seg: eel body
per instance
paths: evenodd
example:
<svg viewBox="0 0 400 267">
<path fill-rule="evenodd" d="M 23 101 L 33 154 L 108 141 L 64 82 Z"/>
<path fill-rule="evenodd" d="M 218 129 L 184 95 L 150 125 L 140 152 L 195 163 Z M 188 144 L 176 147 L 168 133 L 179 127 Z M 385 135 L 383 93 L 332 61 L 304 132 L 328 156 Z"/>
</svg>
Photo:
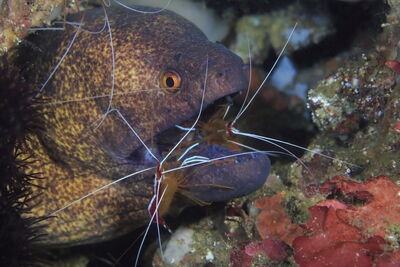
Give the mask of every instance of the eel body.
<svg viewBox="0 0 400 267">
<path fill-rule="evenodd" d="M 32 203 L 32 216 L 47 216 L 108 183 L 147 167 L 155 166 L 156 162 L 135 134 L 134 130 L 159 159 L 164 153 L 162 132 L 198 114 L 205 88 L 204 107 L 222 97 L 247 88 L 247 79 L 242 60 L 220 44 L 210 42 L 198 28 L 185 19 L 169 11 L 152 14 L 141 14 L 119 7 L 106 8 L 112 39 L 112 47 L 103 8 L 92 9 L 68 19 L 79 23 L 82 27 L 67 25 L 65 31 L 49 31 L 35 34 L 27 39 L 23 56 L 29 57 L 32 52 L 37 59 L 34 65 L 25 64 L 27 80 L 35 84 L 38 91 L 63 56 L 63 60 L 33 103 L 43 116 L 43 129 L 32 133 L 24 146 L 22 157 L 29 155 L 31 163 L 26 166 L 26 172 L 34 173 L 43 179 L 35 179 L 34 193 L 39 193 Z M 149 221 L 147 208 L 153 193 L 154 169 L 120 182 L 59 212 L 55 216 L 42 221 L 47 235 L 44 241 L 46 245 L 63 246 L 98 242 L 118 236 L 143 225 Z M 172 72 L 180 87 L 174 91 L 162 87 L 163 79 Z M 262 165 L 269 165 L 268 157 L 263 157 L 247 167 L 254 169 Z M 257 187 L 264 181 L 268 172 L 264 167 L 259 167 L 257 177 L 265 176 L 258 182 Z M 216 196 L 204 200 L 219 200 Z M 171 80 L 167 80 L 167 86 L 171 86 Z M 203 179 L 200 183 L 212 183 Z"/>
</svg>

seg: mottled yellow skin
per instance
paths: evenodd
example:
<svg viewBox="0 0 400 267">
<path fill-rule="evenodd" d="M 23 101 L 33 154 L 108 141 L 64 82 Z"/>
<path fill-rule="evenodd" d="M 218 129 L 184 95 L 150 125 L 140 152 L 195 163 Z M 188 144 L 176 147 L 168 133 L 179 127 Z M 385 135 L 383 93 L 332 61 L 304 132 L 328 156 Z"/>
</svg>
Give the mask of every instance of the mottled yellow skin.
<svg viewBox="0 0 400 267">
<path fill-rule="evenodd" d="M 34 163 L 29 165 L 27 172 L 34 172 L 44 179 L 34 180 L 39 187 L 33 187 L 34 191 L 41 194 L 34 201 L 32 210 L 33 216 L 46 216 L 98 188 L 130 173 L 140 170 L 143 166 L 130 157 L 131 153 L 142 146 L 133 133 L 114 111 L 104 117 L 111 99 L 111 108 L 118 109 L 143 140 L 150 146 L 154 145 L 153 137 L 164 130 L 182 122 L 198 113 L 202 96 L 207 58 L 208 62 L 207 90 L 205 100 L 206 104 L 246 87 L 247 83 L 240 59 L 220 45 L 210 42 L 193 24 L 171 12 L 163 12 L 152 15 L 144 15 L 116 7 L 107 9 L 112 34 L 115 53 L 115 82 L 114 95 L 110 97 L 112 85 L 112 71 L 110 41 L 107 29 L 97 34 L 80 31 L 68 54 L 49 82 L 40 94 L 36 105 L 44 117 L 43 131 L 32 134 L 25 148 L 25 155 L 32 155 Z M 148 222 L 147 206 L 152 196 L 152 171 L 144 175 L 135 176 L 104 190 L 61 211 L 43 222 L 47 236 L 43 243 L 47 245 L 62 246 L 97 242 L 119 236 Z M 29 40 L 29 47 L 37 60 L 34 67 L 28 64 L 29 78 L 39 88 L 64 53 L 77 28 L 68 25 L 66 31 L 45 32 Z M 160 88 L 160 79 L 165 72 L 171 70 L 179 74 L 182 80 L 181 89 L 175 94 L 169 94 Z M 104 12 L 101 8 L 88 11 L 84 14 L 83 27 L 87 30 L 96 31 L 104 26 Z M 81 14 L 68 19 L 80 22 Z M 66 103 L 56 103 L 64 100 L 76 100 Z"/>
</svg>

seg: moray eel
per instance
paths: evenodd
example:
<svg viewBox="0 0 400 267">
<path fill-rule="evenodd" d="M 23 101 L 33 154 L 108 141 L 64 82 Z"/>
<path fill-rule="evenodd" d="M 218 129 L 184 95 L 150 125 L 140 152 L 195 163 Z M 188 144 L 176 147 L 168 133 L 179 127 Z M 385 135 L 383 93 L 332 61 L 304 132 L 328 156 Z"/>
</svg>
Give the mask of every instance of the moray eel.
<svg viewBox="0 0 400 267">
<path fill-rule="evenodd" d="M 51 77 L 33 104 L 43 116 L 42 130 L 31 133 L 20 157 L 30 156 L 30 161 L 25 170 L 42 178 L 34 180 L 33 194 L 40 193 L 31 203 L 31 215 L 38 217 L 48 215 L 102 186 L 143 168 L 156 165 L 133 131 L 139 135 L 159 158 L 166 150 L 163 132 L 185 121 L 199 113 L 204 88 L 206 88 L 204 102 L 205 106 L 224 96 L 237 92 L 247 87 L 247 77 L 242 60 L 220 44 L 208 41 L 205 35 L 190 22 L 172 12 L 166 11 L 154 14 L 143 14 L 130 11 L 120 7 L 106 8 L 112 35 L 112 48 L 103 9 L 95 8 L 69 18 L 70 21 L 80 21 L 82 29 L 76 34 L 78 25 L 66 25 L 65 31 L 46 31 L 31 35 L 22 45 L 21 62 L 32 56 L 35 63 L 24 64 L 25 78 L 39 89 L 58 63 L 75 36 L 75 39 L 60 65 Z M 98 242 L 119 236 L 149 222 L 148 205 L 153 193 L 153 177 L 156 170 L 129 178 L 67 208 L 42 222 L 46 236 L 42 243 L 53 246 L 67 246 Z M 251 192 L 263 184 L 268 173 L 269 159 L 264 155 L 253 156 L 240 160 L 235 160 L 222 166 L 216 165 L 201 169 L 204 174 L 192 176 L 190 184 L 222 184 L 229 179 L 230 190 L 210 187 L 205 191 L 191 190 L 197 199 L 208 201 L 220 201 Z M 231 150 L 211 146 L 202 152 L 209 157 L 233 154 Z M 115 70 L 112 78 L 112 50 L 115 55 Z M 143 10 L 153 10 L 143 7 L 138 7 Z M 112 110 L 105 117 L 104 112 Z M 244 176 L 244 170 L 251 173 Z M 168 141 L 172 146 L 175 141 Z"/>
</svg>

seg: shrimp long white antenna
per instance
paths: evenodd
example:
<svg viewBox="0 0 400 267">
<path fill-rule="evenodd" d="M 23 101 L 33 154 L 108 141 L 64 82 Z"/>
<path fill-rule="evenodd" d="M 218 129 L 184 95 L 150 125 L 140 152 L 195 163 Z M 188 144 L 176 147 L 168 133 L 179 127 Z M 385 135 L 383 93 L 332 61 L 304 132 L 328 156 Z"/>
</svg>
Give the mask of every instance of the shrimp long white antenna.
<svg viewBox="0 0 400 267">
<path fill-rule="evenodd" d="M 144 14 L 154 14 L 159 13 L 167 9 L 170 5 L 172 1 L 173 0 L 168 0 L 167 4 L 163 7 L 157 10 L 151 11 L 146 11 L 134 8 L 120 2 L 121 1 L 115 0 L 114 1 L 114 2 L 121 6 L 130 10 L 136 12 Z"/>
<path fill-rule="evenodd" d="M 161 161 L 160 164 L 160 168 L 165 161 L 175 150 L 183 141 L 189 134 L 194 128 L 197 124 L 199 120 L 202 113 L 203 108 L 204 104 L 205 94 L 207 85 L 208 67 L 209 62 L 208 57 L 208 55 L 207 54 L 205 73 L 204 84 L 202 94 L 201 104 L 200 105 L 199 112 L 195 121 L 192 125 L 186 132 L 184 135 L 175 145 Z"/>
<path fill-rule="evenodd" d="M 241 117 L 248 108 L 254 99 L 262 88 L 269 77 L 272 73 L 283 54 L 286 49 L 287 45 L 288 45 L 291 38 L 297 26 L 297 22 L 296 22 L 286 41 L 277 58 L 272 67 L 260 85 L 249 101 L 242 110 L 236 117 L 234 121 L 233 120 L 232 125 Z"/>
<path fill-rule="evenodd" d="M 54 21 L 53 24 L 65 24 L 73 26 L 81 26 L 81 30 L 88 33 L 94 34 L 98 34 L 103 32 L 106 27 L 106 20 L 104 20 L 104 23 L 101 29 L 97 31 L 91 31 L 82 27 L 82 26 L 86 25 L 82 22 L 76 22 L 63 20 L 61 21 Z M 63 27 L 61 28 L 55 28 L 58 29 L 65 30 L 65 28 Z M 50 29 L 52 29 L 49 27 L 47 28 L 43 28 L 43 30 Z M 38 29 L 36 28 L 31 28 L 34 29 Z"/>
<path fill-rule="evenodd" d="M 98 34 L 102 33 L 105 29 L 107 25 L 107 21 L 105 20 L 103 25 L 102 28 L 101 28 L 97 31 L 91 31 L 86 29 L 82 27 L 81 28 L 82 31 L 92 34 Z M 78 25 L 78 26 L 82 24 L 79 23 L 66 21 L 60 21 L 60 23 L 62 23 L 75 26 Z M 57 23 L 56 21 L 55 23 Z M 82 25 L 84 25 L 83 23 Z"/>
<path fill-rule="evenodd" d="M 90 33 L 95 34 L 99 33 L 103 31 L 105 27 L 107 27 L 109 36 L 109 40 L 111 52 L 111 58 L 112 66 L 111 77 L 112 81 L 111 86 L 111 91 L 109 95 L 109 102 L 107 108 L 105 112 L 100 118 L 100 120 L 96 120 L 95 122 L 100 121 L 96 127 L 94 128 L 96 129 L 102 124 L 105 119 L 111 108 L 115 85 L 115 53 L 114 49 L 112 33 L 110 24 L 107 12 L 105 6 L 109 6 L 108 4 L 103 1 L 104 5 L 102 5 L 102 6 L 104 13 L 104 18 L 105 22 L 102 29 L 98 30 L 100 31 L 93 32 L 86 30 L 85 31 Z M 82 23 L 80 23 L 78 29 L 81 29 Z"/>
<path fill-rule="evenodd" d="M 215 158 L 208 159 L 207 161 L 201 161 L 199 160 L 198 162 L 178 167 L 163 171 L 163 175 L 164 174 L 172 172 L 179 170 L 196 166 L 203 164 L 210 163 L 216 161 L 232 158 L 242 156 L 254 154 L 264 154 L 269 155 L 269 153 L 274 152 L 276 151 L 267 151 L 257 150 L 259 151 L 254 151 L 242 152 L 234 154 L 223 156 Z"/>
<path fill-rule="evenodd" d="M 70 42 L 67 47 L 67 48 L 62 56 L 52 71 L 43 84 L 34 98 L 37 98 L 40 94 L 51 79 L 59 67 L 62 63 L 66 56 L 69 52 L 77 36 L 81 29 L 81 25 L 79 25 Z"/>
<path fill-rule="evenodd" d="M 250 137 L 251 137 L 258 140 L 264 141 L 283 150 L 284 151 L 297 160 L 300 160 L 300 163 L 308 170 L 310 169 L 305 165 L 303 161 L 301 161 L 299 157 L 297 157 L 294 153 L 282 146 L 273 142 L 274 141 L 270 141 L 263 139 L 262 140 L 262 136 L 258 136 L 254 134 L 251 134 L 243 133 L 238 130 L 234 128 L 232 129 L 232 133 L 239 135 Z"/>
<path fill-rule="evenodd" d="M 101 117 L 99 124 L 95 127 L 97 129 L 103 122 L 111 109 L 113 97 L 115 86 L 115 54 L 113 42 L 113 38 L 110 24 L 109 20 L 108 15 L 104 6 L 104 5 L 108 5 L 104 2 L 103 8 L 105 16 L 105 23 L 107 27 L 109 36 L 109 41 L 111 52 L 111 62 L 112 64 L 111 69 L 112 67 L 111 76 L 111 87 L 108 106 L 105 112 Z"/>
<path fill-rule="evenodd" d="M 159 222 L 159 217 L 158 208 L 162 201 L 162 198 L 166 192 L 168 187 L 168 184 L 167 184 L 159 200 L 158 197 L 158 190 L 156 198 L 156 204 L 157 202 L 155 213 L 156 219 L 157 237 L 161 255 L 162 260 L 164 258 L 163 253 L 161 238 L 161 234 Z M 160 184 L 157 189 L 160 190 Z M 152 223 L 152 221 L 149 222 Z M 144 236 L 143 238 L 145 238 Z"/>
<path fill-rule="evenodd" d="M 251 147 L 235 141 L 231 140 L 227 140 L 227 142 L 240 146 L 240 147 L 248 149 L 252 151 L 259 151 L 258 149 Z"/>
<path fill-rule="evenodd" d="M 144 244 L 146 238 L 152 223 L 155 217 L 158 216 L 158 212 L 154 212 L 151 217 L 146 229 L 143 235 L 143 237 L 137 253 L 134 266 L 136 267 L 138 263 L 140 254 Z M 160 205 L 168 187 L 168 184 L 167 184 L 161 196 L 159 201 L 156 204 L 156 211 L 158 210 L 159 206 Z M 160 246 L 160 250 L 161 252 L 161 248 Z"/>
<path fill-rule="evenodd" d="M 66 30 L 62 27 L 31 27 L 25 30 L 28 31 L 36 31 L 40 30 L 38 31 L 53 30 Z"/>
<path fill-rule="evenodd" d="M 145 143 L 141 137 L 139 135 L 133 128 L 122 114 L 118 109 L 111 109 L 108 113 L 107 111 L 107 115 L 112 112 L 114 112 L 119 116 L 132 132 L 138 139 L 139 141 L 146 149 L 154 159 L 158 162 L 159 162 L 159 160 L 154 154 L 151 150 Z"/>
<path fill-rule="evenodd" d="M 249 95 L 252 79 L 252 63 L 251 50 L 250 41 L 248 35 L 246 34 L 247 43 L 248 49 L 249 69 L 249 77 L 248 86 L 246 92 L 245 99 L 244 97 L 243 103 L 241 107 L 233 121 L 232 120 L 232 124 L 233 126 L 241 113 L 246 103 L 247 99 Z M 228 110 L 227 110 L 223 118 L 224 119 Z"/>
<path fill-rule="evenodd" d="M 54 22 L 57 23 L 63 23 L 73 25 L 77 25 L 77 28 L 70 42 L 67 47 L 62 56 L 45 81 L 35 96 L 35 98 L 37 98 L 46 86 L 62 63 L 66 56 L 69 52 L 71 48 L 74 43 L 79 32 L 82 31 L 88 32 L 94 34 L 100 33 L 104 30 L 106 25 L 110 26 L 109 25 L 108 17 L 105 9 L 103 6 L 103 8 L 105 15 L 105 22 L 102 28 L 98 31 L 93 32 L 82 28 L 84 16 L 81 18 L 81 22 L 69 22 L 65 21 L 61 22 Z M 40 27 L 36 28 L 31 28 L 27 30 L 33 30 L 64 30 L 64 28 L 58 27 Z M 110 36 L 111 44 L 112 42 L 112 37 L 110 28 L 108 27 L 109 28 Z M 113 47 L 112 45 L 112 49 L 113 51 Z"/>
<path fill-rule="evenodd" d="M 247 149 L 252 151 L 259 152 L 261 151 L 257 149 L 232 140 L 227 140 L 227 142 L 232 143 L 239 146 Z M 275 156 L 280 155 L 278 154 L 289 156 L 293 156 L 288 153 L 280 151 L 269 151 L 267 155 L 270 156 Z M 294 158 L 298 159 L 297 157 Z M 265 150 L 264 152 L 266 152 Z"/>
<path fill-rule="evenodd" d="M 195 147 L 199 145 L 199 143 L 196 143 L 192 145 L 185 150 L 177 160 L 178 161 L 182 160 L 187 153 Z"/>
<path fill-rule="evenodd" d="M 196 129 L 195 128 L 191 128 L 185 127 L 179 125 L 175 125 L 175 127 L 183 131 L 195 131 Z"/>
<path fill-rule="evenodd" d="M 79 25 L 83 25 L 84 24 L 79 22 L 75 22 L 62 20 L 60 21 L 55 21 L 52 23 L 57 24 L 65 24 L 79 26 Z"/>
<path fill-rule="evenodd" d="M 106 113 L 110 110 L 112 105 L 113 95 L 115 87 L 115 52 L 113 42 L 113 38 L 110 23 L 105 7 L 103 5 L 103 8 L 105 16 L 105 23 L 107 27 L 109 35 L 109 41 L 111 52 L 112 67 L 112 71 L 111 75 L 112 79 L 111 90 L 109 99 L 109 103 L 107 108 Z"/>
<path fill-rule="evenodd" d="M 298 148 L 311 153 L 316 154 L 325 158 L 327 158 L 336 161 L 342 162 L 349 165 L 360 168 L 361 167 L 357 165 L 350 162 L 340 160 L 330 156 L 326 155 L 315 150 L 310 149 L 288 142 L 273 138 L 269 137 L 262 136 L 254 134 L 240 132 L 239 130 L 235 129 L 231 131 L 235 134 L 252 138 L 259 140 L 264 141 L 273 145 L 282 148 L 280 149 L 284 149 L 283 147 L 275 143 L 279 143 L 287 145 L 293 147 Z M 286 148 L 285 151 L 287 151 Z"/>
<path fill-rule="evenodd" d="M 97 31 L 91 31 L 84 28 L 82 26 L 84 26 L 84 23 L 82 22 L 77 22 L 71 21 L 61 20 L 59 21 L 53 21 L 52 24 L 64 24 L 79 27 L 77 26 L 81 26 L 81 30 L 82 31 L 93 34 L 98 34 L 102 32 L 103 32 L 106 27 L 106 19 L 101 29 Z M 63 27 L 33 27 L 26 29 L 26 31 L 30 31 L 43 30 L 41 31 L 50 30 L 65 30 L 65 28 Z"/>
<path fill-rule="evenodd" d="M 202 162 L 207 163 L 211 160 L 209 158 L 202 156 L 193 156 L 191 157 L 187 158 L 181 163 L 181 167 L 182 166 L 188 165 L 195 162 Z"/>
<path fill-rule="evenodd" d="M 78 199 L 63 207 L 55 211 L 48 215 L 48 217 L 53 216 L 61 211 L 66 209 L 71 206 L 91 196 L 98 192 L 103 190 L 109 187 L 126 179 L 134 176 L 141 173 L 154 169 L 156 167 L 150 167 L 127 175 L 120 178 L 101 187 Z"/>
<path fill-rule="evenodd" d="M 231 107 L 232 106 L 228 104 L 223 116 L 222 115 L 222 120 L 226 120 L 225 119 L 228 114 Z"/>
<path fill-rule="evenodd" d="M 87 101 L 103 98 L 110 97 L 110 94 L 102 94 L 100 95 L 90 96 L 86 97 L 70 99 L 59 100 L 57 101 L 48 102 L 37 104 L 33 104 L 33 106 L 43 106 L 58 105 L 71 103 Z M 121 92 L 114 92 L 113 96 L 121 96 L 135 94 L 140 93 L 151 92 L 163 90 L 167 89 L 165 88 L 150 88 L 148 89 L 133 89 L 129 91 Z M 183 130 L 187 130 L 189 128 L 185 128 L 180 126 L 175 126 Z"/>
</svg>

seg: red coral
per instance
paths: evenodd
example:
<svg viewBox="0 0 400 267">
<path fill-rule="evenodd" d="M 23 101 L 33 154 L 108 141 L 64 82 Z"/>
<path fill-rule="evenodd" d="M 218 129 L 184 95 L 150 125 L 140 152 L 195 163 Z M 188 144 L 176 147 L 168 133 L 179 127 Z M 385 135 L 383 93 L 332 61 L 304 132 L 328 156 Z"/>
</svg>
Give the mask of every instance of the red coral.
<svg viewBox="0 0 400 267">
<path fill-rule="evenodd" d="M 245 249 L 246 254 L 250 256 L 253 256 L 258 253 L 261 253 L 270 258 L 271 260 L 276 261 L 285 261 L 288 256 L 286 249 L 287 246 L 283 241 L 270 238 L 266 238 L 268 239 L 265 239 L 261 242 L 253 242 L 246 246 Z"/>
<path fill-rule="evenodd" d="M 314 206 L 309 209 L 311 216 L 305 226 L 306 230 L 311 234 L 296 238 L 293 243 L 296 262 L 301 266 L 372 266 L 373 256 L 384 252 L 380 246 L 386 243 L 382 237 L 376 237 L 365 239 L 361 234 L 358 228 L 349 225 L 340 220 L 337 216 L 338 209 L 334 208 L 338 205 L 337 201 L 325 201 L 325 206 Z"/>
<path fill-rule="evenodd" d="M 248 255 L 245 250 L 246 245 L 250 242 L 245 242 L 240 244 L 239 244 L 231 251 L 230 256 L 230 263 L 232 267 L 247 267 L 251 265 L 252 260 L 252 256 Z"/>
<path fill-rule="evenodd" d="M 236 249 L 231 252 L 230 258 L 230 262 L 232 267 L 244 267 L 251 266 L 253 258 L 256 254 L 262 254 L 270 258 L 271 260 L 280 262 L 286 260 L 289 255 L 286 250 L 287 246 L 283 241 L 270 238 L 267 238 L 262 241 L 246 242 L 239 244 Z"/>
<path fill-rule="evenodd" d="M 303 232 L 300 226 L 291 223 L 289 216 L 285 212 L 285 207 L 281 204 L 284 193 L 282 192 L 271 197 L 267 197 L 261 198 L 256 200 L 255 205 L 258 209 L 262 209 L 261 213 L 258 215 L 256 227 L 260 235 L 263 239 L 268 238 L 273 238 L 282 240 L 288 244 L 292 244 L 293 241 L 297 236 L 302 235 Z"/>
<path fill-rule="evenodd" d="M 394 71 L 398 73 L 400 73 L 400 62 L 396 60 L 387 60 L 385 63 L 386 66 L 390 68 Z"/>
<path fill-rule="evenodd" d="M 398 132 L 400 131 L 400 123 L 396 123 L 392 128 L 394 130 Z"/>
<path fill-rule="evenodd" d="M 378 177 L 377 179 L 363 184 L 356 183 L 356 186 L 348 186 L 344 183 L 338 188 L 345 194 L 353 195 L 360 199 L 367 200 L 367 203 L 361 207 L 355 210 L 343 210 L 338 215 L 341 219 L 352 225 L 359 227 L 364 231 L 364 234 L 385 236 L 386 234 L 385 229 L 391 224 L 396 224 L 400 223 L 400 189 L 396 184 L 384 177 Z M 372 197 L 368 197 L 369 193 Z"/>
<path fill-rule="evenodd" d="M 386 243 L 383 238 L 387 235 L 386 228 L 392 224 L 400 224 L 400 187 L 385 177 L 378 177 L 374 180 L 363 183 L 351 181 L 345 175 L 340 175 L 318 186 L 311 186 L 307 192 L 311 194 L 318 192 L 333 197 L 338 197 L 348 203 L 363 202 L 357 207 L 345 204 L 337 200 L 329 200 L 321 201 L 309 209 L 311 216 L 305 227 L 309 235 L 296 238 L 293 243 L 296 262 L 301 266 L 378 266 L 382 267 L 389 266 L 400 266 L 400 254 L 399 250 L 383 254 Z"/>
<path fill-rule="evenodd" d="M 369 236 L 379 235 L 383 237 L 387 235 L 385 228 L 392 224 L 400 224 L 400 187 L 385 177 L 378 177 L 374 180 L 363 183 L 354 182 L 349 180 L 346 176 L 340 175 L 321 185 L 318 190 L 322 193 L 330 193 L 334 195 L 344 195 L 345 197 L 367 202 L 359 208 L 349 208 L 338 211 L 337 216 L 346 223 L 357 227 L 362 230 L 364 235 Z"/>
</svg>

